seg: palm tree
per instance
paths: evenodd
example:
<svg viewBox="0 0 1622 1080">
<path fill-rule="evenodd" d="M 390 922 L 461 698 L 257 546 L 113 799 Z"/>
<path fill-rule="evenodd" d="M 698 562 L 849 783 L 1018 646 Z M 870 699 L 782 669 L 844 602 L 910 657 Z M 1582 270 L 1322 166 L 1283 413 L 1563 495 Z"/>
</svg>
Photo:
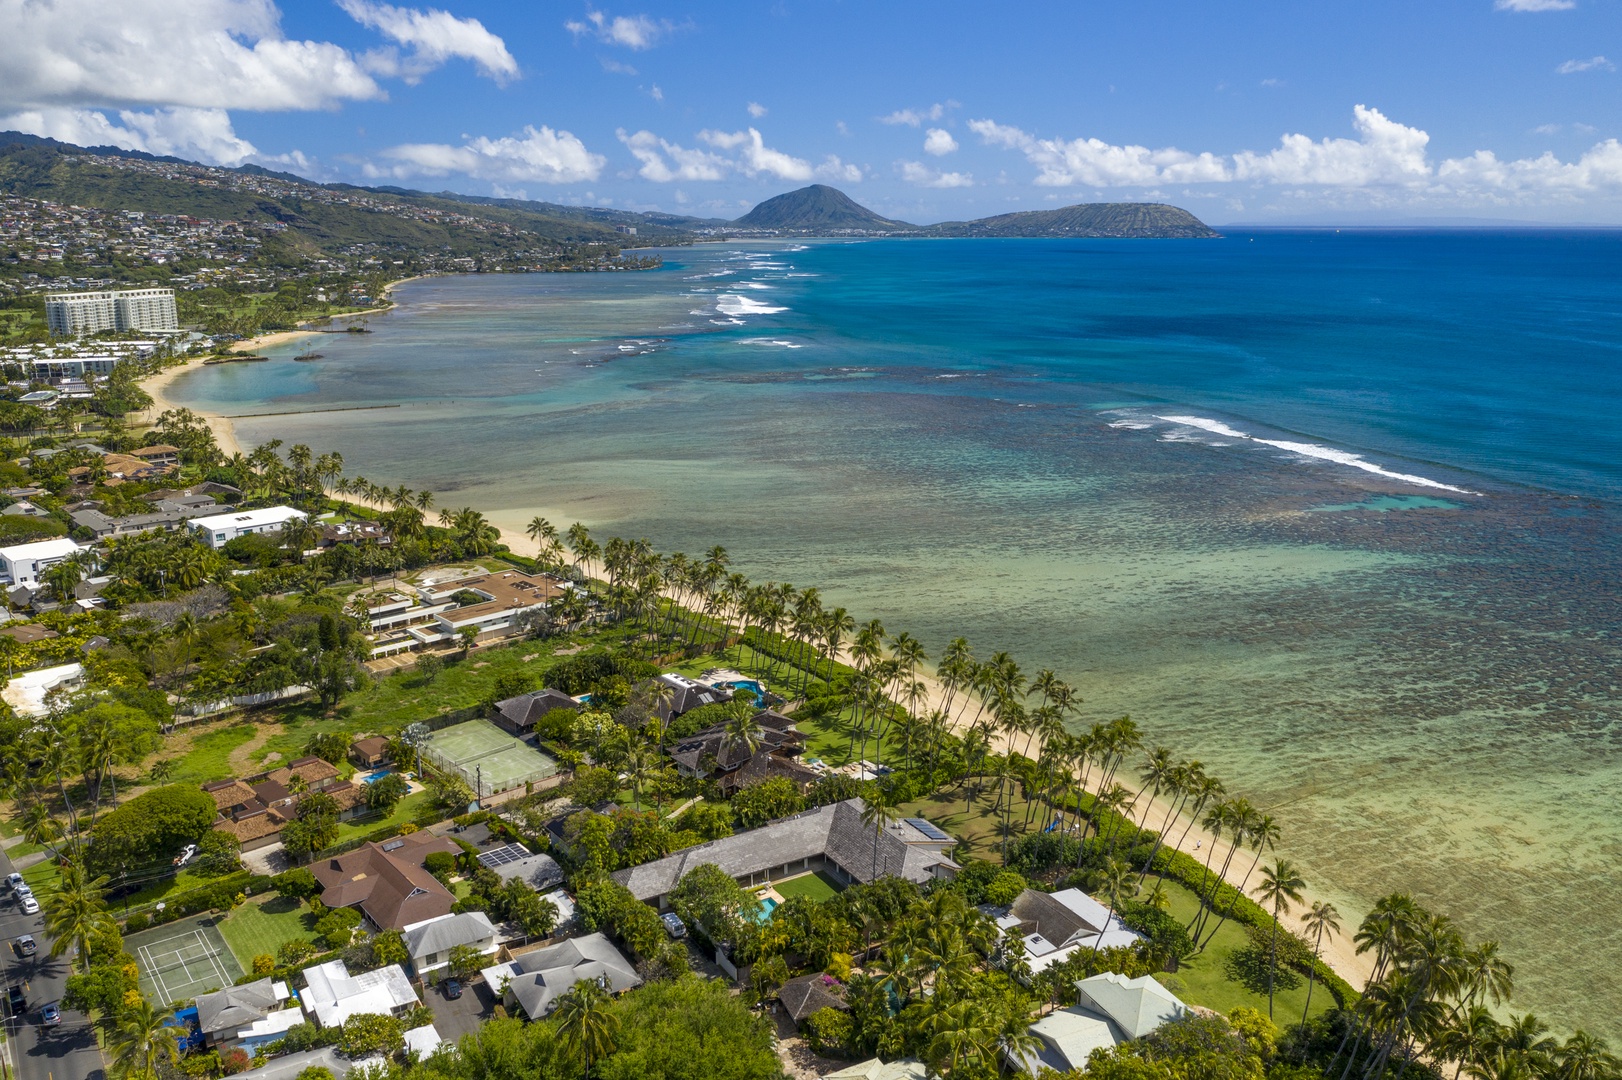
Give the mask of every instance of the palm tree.
<svg viewBox="0 0 1622 1080">
<path fill-rule="evenodd" d="M 864 795 L 864 806 L 861 816 L 863 824 L 873 828 L 874 835 L 872 876 L 875 880 L 878 876 L 878 844 L 884 828 L 898 817 L 895 811 L 895 805 L 888 794 L 875 790 Z"/>
<path fill-rule="evenodd" d="M 111 1049 L 113 1053 L 113 1074 L 121 1078 L 155 1078 L 158 1058 L 164 1057 L 173 1062 L 176 1057 L 175 1031 L 168 1026 L 170 1014 L 143 999 L 136 1004 L 124 1008 L 114 1027 Z"/>
<path fill-rule="evenodd" d="M 69 862 L 63 865 L 60 881 L 47 909 L 46 930 L 53 938 L 51 956 L 61 956 L 71 946 L 76 946 L 79 960 L 86 970 L 91 964 L 91 943 L 98 935 L 117 934 L 116 922 L 107 910 L 103 892 L 109 880 L 105 875 L 90 880 L 78 862 Z"/>
<path fill-rule="evenodd" d="M 1109 909 L 1105 920 L 1094 943 L 1093 956 L 1097 957 L 1104 934 L 1108 929 L 1123 896 L 1136 890 L 1132 881 L 1133 875 L 1130 865 L 1114 858 L 1106 858 L 1104 866 L 1100 869 L 1097 890 L 1105 895 L 1109 902 Z"/>
<path fill-rule="evenodd" d="M 1290 903 L 1302 903 L 1301 889 L 1305 887 L 1305 883 L 1289 860 L 1280 858 L 1275 860 L 1274 864 L 1263 868 L 1262 879 L 1255 893 L 1263 902 L 1271 907 L 1274 921 L 1271 936 L 1269 978 L 1269 1019 L 1273 1014 L 1274 994 L 1277 964 L 1277 940 L 1281 915 L 1290 913 Z"/>
<path fill-rule="evenodd" d="M 1610 1052 L 1606 1042 L 1579 1029 L 1554 1053 L 1555 1068 L 1552 1075 L 1557 1080 L 1606 1080 L 1617 1075 L 1622 1068 L 1622 1062 Z"/>
<path fill-rule="evenodd" d="M 607 993 L 597 981 L 582 980 L 560 999 L 555 1014 L 558 1023 L 557 1032 L 565 1043 L 584 1057 L 585 1079 L 589 1080 L 591 1064 L 614 1051 L 614 1037 L 619 1027 L 619 1018 L 609 1010 Z"/>
<path fill-rule="evenodd" d="M 759 747 L 764 737 L 764 732 L 757 713 L 751 712 L 732 717 L 726 722 L 720 746 L 723 752 L 736 748 L 741 748 L 752 757 Z"/>
<path fill-rule="evenodd" d="M 1326 934 L 1332 939 L 1340 934 L 1341 930 L 1338 912 L 1332 904 L 1320 901 L 1313 903 L 1309 911 L 1301 916 L 1301 920 L 1305 925 L 1305 929 L 1314 936 L 1314 958 L 1316 962 L 1321 959 L 1321 943 Z M 1309 988 L 1303 1012 L 1302 1023 L 1306 1024 L 1315 979 L 1316 963 L 1309 971 Z"/>
</svg>

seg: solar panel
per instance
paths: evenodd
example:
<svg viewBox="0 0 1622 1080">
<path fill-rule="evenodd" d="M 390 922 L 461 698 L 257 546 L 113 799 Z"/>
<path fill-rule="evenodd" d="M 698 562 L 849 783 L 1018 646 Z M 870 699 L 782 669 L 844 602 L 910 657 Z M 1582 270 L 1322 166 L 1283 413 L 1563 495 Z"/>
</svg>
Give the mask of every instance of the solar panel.
<svg viewBox="0 0 1622 1080">
<path fill-rule="evenodd" d="M 531 853 L 520 844 L 512 843 L 478 854 L 477 859 L 485 868 L 494 869 L 499 866 L 520 862 L 531 857 Z"/>
<path fill-rule="evenodd" d="M 944 841 L 952 839 L 949 835 L 926 819 L 920 818 L 906 818 L 906 822 L 931 840 L 939 840 Z"/>
</svg>

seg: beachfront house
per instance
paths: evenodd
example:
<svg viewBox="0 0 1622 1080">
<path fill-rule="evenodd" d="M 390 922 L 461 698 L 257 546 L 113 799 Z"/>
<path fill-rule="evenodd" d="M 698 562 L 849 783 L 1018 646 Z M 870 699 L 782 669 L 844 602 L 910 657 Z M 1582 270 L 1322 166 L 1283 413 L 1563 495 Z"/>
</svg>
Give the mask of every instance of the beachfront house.
<svg viewBox="0 0 1622 1080">
<path fill-rule="evenodd" d="M 563 691 L 552 688 L 547 688 L 503 700 L 496 703 L 493 719 L 496 724 L 516 737 L 523 738 L 533 733 L 537 723 L 547 715 L 557 709 L 578 710 L 581 703 Z"/>
<path fill-rule="evenodd" d="M 1129 979 L 1119 973 L 1104 973 L 1076 982 L 1078 1004 L 1043 1017 L 1031 1025 L 1028 1031 L 1040 1041 L 1037 1048 L 1018 1054 L 1006 1054 L 1008 1063 L 1036 1078 L 1049 1068 L 1059 1073 L 1085 1069 L 1090 1053 L 1147 1036 L 1163 1024 L 1186 1015 L 1189 1008 L 1151 976 Z"/>
<path fill-rule="evenodd" d="M 681 775 L 711 780 L 717 783 L 724 797 L 729 797 L 738 790 L 778 776 L 787 778 L 803 791 L 818 779 L 818 774 L 797 761 L 805 741 L 791 718 L 767 709 L 754 717 L 760 732 L 760 742 L 754 749 L 729 738 L 726 724 L 713 725 L 676 744 L 671 751 L 671 757 Z"/>
<path fill-rule="evenodd" d="M 280 532 L 292 521 L 303 520 L 308 516 L 302 511 L 284 505 L 260 509 L 213 515 L 192 519 L 188 526 L 202 534 L 206 542 L 215 549 L 222 548 L 231 541 L 245 535 Z"/>
<path fill-rule="evenodd" d="M 664 911 L 670 894 L 688 871 L 701 864 L 714 864 L 745 887 L 822 870 L 843 884 L 866 883 L 891 874 L 918 883 L 955 877 L 959 867 L 948 855 L 956 841 L 922 817 L 893 821 L 875 838 L 874 830 L 861 821 L 864 805 L 859 798 L 814 808 L 749 831 L 691 847 L 664 858 L 612 873 L 612 879 L 628 888 L 636 898 Z"/>
<path fill-rule="evenodd" d="M 502 572 L 426 584 L 417 589 L 420 604 L 414 607 L 426 616 L 425 621 L 406 626 L 406 633 L 419 645 L 437 645 L 457 642 L 463 628 L 472 628 L 477 636 L 510 634 L 520 629 L 526 620 L 544 609 L 564 592 L 564 586 L 547 577 L 527 575 L 517 571 Z"/>
<path fill-rule="evenodd" d="M 1078 952 L 1135 946 L 1142 938 L 1103 905 L 1080 890 L 1072 888 L 1049 894 L 1030 889 L 1023 890 L 1005 914 L 996 920 L 1005 938 L 1018 937 L 1023 940 L 1026 958 L 1034 975 Z"/>
</svg>

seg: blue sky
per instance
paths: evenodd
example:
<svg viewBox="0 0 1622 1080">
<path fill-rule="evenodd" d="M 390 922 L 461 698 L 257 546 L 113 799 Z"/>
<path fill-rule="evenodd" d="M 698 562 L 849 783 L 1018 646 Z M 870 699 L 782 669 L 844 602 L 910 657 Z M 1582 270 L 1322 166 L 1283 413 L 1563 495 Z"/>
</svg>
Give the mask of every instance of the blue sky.
<svg viewBox="0 0 1622 1080">
<path fill-rule="evenodd" d="M 0 0 L 8 33 L 0 45 L 0 125 L 79 142 L 105 142 L 227 164 L 252 161 L 318 178 L 732 217 L 764 197 L 814 181 L 833 183 L 882 213 L 922 222 L 1102 200 L 1153 199 L 1179 203 L 1209 221 L 1370 221 L 1454 217 L 1622 224 L 1622 125 L 1617 122 L 1622 19 L 1616 0 L 1428 0 L 1422 3 L 917 3 L 630 4 L 443 2 L 212 0 Z"/>
</svg>

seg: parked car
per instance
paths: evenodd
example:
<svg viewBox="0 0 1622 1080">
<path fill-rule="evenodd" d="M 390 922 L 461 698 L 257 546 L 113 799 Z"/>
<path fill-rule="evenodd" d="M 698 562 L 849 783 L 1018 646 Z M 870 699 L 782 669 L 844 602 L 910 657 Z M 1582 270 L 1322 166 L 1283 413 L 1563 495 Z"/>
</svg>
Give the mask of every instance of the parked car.
<svg viewBox="0 0 1622 1080">
<path fill-rule="evenodd" d="M 37 944 L 32 935 L 25 934 L 16 938 L 13 943 L 14 950 L 19 957 L 29 956 L 37 952 Z"/>
<path fill-rule="evenodd" d="M 40 1009 L 40 1017 L 42 1026 L 58 1026 L 61 1022 L 61 1015 L 57 1002 L 48 1002 Z"/>
<path fill-rule="evenodd" d="M 26 914 L 31 915 L 38 914 L 41 910 L 38 902 L 31 893 L 26 895 L 22 899 L 22 911 Z"/>
<path fill-rule="evenodd" d="M 450 978 L 445 980 L 442 986 L 444 997 L 449 1000 L 454 1000 L 460 998 L 464 992 L 464 988 L 462 982 L 455 978 Z"/>
<path fill-rule="evenodd" d="M 13 889 L 13 896 L 19 899 L 31 896 L 33 895 L 31 887 L 25 883 L 21 883 L 17 887 Z"/>
<path fill-rule="evenodd" d="M 21 873 L 13 872 L 7 876 L 6 883 L 7 887 L 14 893 L 25 883 Z"/>
<path fill-rule="evenodd" d="M 27 1009 L 26 995 L 21 985 L 13 985 L 8 988 L 8 1002 L 11 1016 L 22 1017 Z"/>
<path fill-rule="evenodd" d="M 673 912 L 666 912 L 661 915 L 661 919 L 667 932 L 671 938 L 676 939 L 684 938 L 688 932 L 681 919 Z"/>
<path fill-rule="evenodd" d="M 180 867 L 185 866 L 197 853 L 199 847 L 195 844 L 188 844 L 183 849 L 179 855 L 173 861 L 173 865 Z"/>
</svg>

